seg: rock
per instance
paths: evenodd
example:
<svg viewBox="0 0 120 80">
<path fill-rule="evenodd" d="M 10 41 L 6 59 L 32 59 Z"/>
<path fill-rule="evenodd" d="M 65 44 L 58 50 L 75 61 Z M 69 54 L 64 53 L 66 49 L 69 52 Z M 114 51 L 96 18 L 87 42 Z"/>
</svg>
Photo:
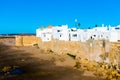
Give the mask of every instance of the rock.
<svg viewBox="0 0 120 80">
<path fill-rule="evenodd" d="M 26 60 L 22 59 L 20 60 L 23 62 Z"/>
<path fill-rule="evenodd" d="M 15 75 L 13 74 L 21 74 L 25 71 L 21 70 L 23 69 L 17 68 L 12 70 L 8 73 Z"/>
<path fill-rule="evenodd" d="M 0 71 L 0 75 L 4 75 L 4 72 Z"/>
<path fill-rule="evenodd" d="M 2 72 L 8 72 L 11 68 L 11 66 L 5 66 L 4 68 L 3 66 Z"/>
</svg>

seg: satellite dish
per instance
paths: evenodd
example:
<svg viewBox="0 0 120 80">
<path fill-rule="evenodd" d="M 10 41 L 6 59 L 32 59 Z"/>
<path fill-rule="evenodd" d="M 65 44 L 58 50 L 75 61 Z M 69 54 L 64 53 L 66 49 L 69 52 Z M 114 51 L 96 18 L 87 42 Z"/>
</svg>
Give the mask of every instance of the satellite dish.
<svg viewBox="0 0 120 80">
<path fill-rule="evenodd" d="M 76 22 L 79 20 L 75 19 L 75 23 Z"/>
</svg>

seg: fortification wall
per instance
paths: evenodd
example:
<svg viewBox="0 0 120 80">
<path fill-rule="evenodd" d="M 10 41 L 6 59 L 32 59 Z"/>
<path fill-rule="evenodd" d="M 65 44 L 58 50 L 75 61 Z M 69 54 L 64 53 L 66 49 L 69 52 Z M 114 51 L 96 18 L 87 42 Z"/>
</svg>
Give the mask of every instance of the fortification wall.
<svg viewBox="0 0 120 80">
<path fill-rule="evenodd" d="M 48 50 L 49 51 L 50 50 L 59 55 L 61 54 L 65 54 L 69 53 L 77 56 L 78 57 L 87 58 L 88 55 L 86 55 L 87 53 L 84 47 L 83 48 L 83 43 L 77 42 L 68 41 L 64 41 L 56 40 L 53 39 L 49 42 L 42 42 L 42 40 L 39 44 L 39 47 L 46 51 Z"/>
<path fill-rule="evenodd" d="M 45 51 L 52 51 L 57 54 L 65 54 L 69 53 L 77 56 L 77 58 L 84 58 L 94 61 L 100 61 L 100 57 L 99 57 L 100 55 L 105 53 L 105 47 L 103 50 L 103 45 L 102 41 L 90 41 L 83 43 L 79 42 L 67 41 L 54 40 L 53 38 L 51 41 L 47 42 L 42 42 L 42 40 L 41 39 L 36 37 L 37 36 L 16 36 L 16 46 L 33 46 L 34 44 L 38 44 L 38 46 L 39 48 L 44 50 Z M 107 51 L 109 51 L 108 49 Z"/>
<path fill-rule="evenodd" d="M 65 54 L 69 53 L 75 55 L 76 55 L 77 58 L 87 59 L 91 61 L 102 61 L 102 58 L 99 56 L 106 53 L 109 53 L 110 47 L 110 46 L 109 42 L 106 41 L 103 45 L 103 41 L 101 40 L 96 41 L 96 40 L 84 42 L 85 43 L 79 42 L 67 41 L 55 40 L 53 39 L 49 42 L 44 42 L 40 41 L 39 46 L 41 48 L 46 51 L 47 50 L 51 50 L 55 53 L 60 54 Z M 102 46 L 105 45 L 105 47 Z"/>
<path fill-rule="evenodd" d="M 79 42 L 65 41 L 61 41 L 52 39 L 51 41 L 47 42 L 42 42 L 42 40 L 41 39 L 36 37 L 37 36 L 16 36 L 15 43 L 16 46 L 33 46 L 34 44 L 38 44 L 39 48 L 44 50 L 47 51 L 47 50 L 51 50 L 58 54 L 67 54 L 68 53 L 81 56 L 85 57 L 84 52 L 85 54 L 85 50 L 82 50 L 85 48 L 83 48 L 81 43 Z"/>
<path fill-rule="evenodd" d="M 34 37 L 36 36 L 16 36 L 15 41 L 15 46 L 34 46 L 32 45 L 40 43 L 40 38 Z"/>
</svg>

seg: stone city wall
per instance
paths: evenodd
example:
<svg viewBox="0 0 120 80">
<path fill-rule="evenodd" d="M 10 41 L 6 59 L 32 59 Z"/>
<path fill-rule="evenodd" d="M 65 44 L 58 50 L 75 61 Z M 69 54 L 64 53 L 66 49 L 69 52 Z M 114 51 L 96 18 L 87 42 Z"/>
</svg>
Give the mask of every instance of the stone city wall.
<svg viewBox="0 0 120 80">
<path fill-rule="evenodd" d="M 34 44 L 37 44 L 37 48 L 38 46 L 39 48 L 44 50 L 45 51 L 52 51 L 57 54 L 65 54 L 69 53 L 75 55 L 76 55 L 77 58 L 84 58 L 94 61 L 99 61 L 101 60 L 100 55 L 105 53 L 105 51 L 109 53 L 109 49 L 103 47 L 103 43 L 102 41 L 98 41 L 92 40 L 94 41 L 88 41 L 84 43 L 80 42 L 66 41 L 54 40 L 53 38 L 51 41 L 47 42 L 42 42 L 42 40 L 41 39 L 36 37 L 37 36 L 16 36 L 16 46 L 34 46 Z M 108 44 L 107 42 L 107 46 L 109 46 Z"/>
<path fill-rule="evenodd" d="M 34 46 L 32 45 L 36 44 L 40 43 L 40 39 L 34 36 L 16 36 L 15 41 L 15 46 Z"/>
</svg>

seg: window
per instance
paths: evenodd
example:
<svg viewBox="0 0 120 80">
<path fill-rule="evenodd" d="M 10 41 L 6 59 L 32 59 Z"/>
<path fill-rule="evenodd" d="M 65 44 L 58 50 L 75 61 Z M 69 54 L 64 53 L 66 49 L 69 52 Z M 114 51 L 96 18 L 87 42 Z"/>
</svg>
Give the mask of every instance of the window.
<svg viewBox="0 0 120 80">
<path fill-rule="evenodd" d="M 43 36 L 46 37 L 45 33 Z"/>
<path fill-rule="evenodd" d="M 57 32 L 62 32 L 59 30 L 57 30 Z"/>
<path fill-rule="evenodd" d="M 62 35 L 59 36 L 62 37 Z"/>
<path fill-rule="evenodd" d="M 95 37 L 96 37 L 96 35 L 92 35 Z"/>
<path fill-rule="evenodd" d="M 119 27 L 114 28 L 117 30 L 119 30 L 120 28 Z"/>
<path fill-rule="evenodd" d="M 76 31 L 78 30 L 71 29 L 71 31 L 75 32 Z"/>
<path fill-rule="evenodd" d="M 73 37 L 77 37 L 77 34 L 73 34 Z"/>
<path fill-rule="evenodd" d="M 110 37 L 106 36 L 107 39 Z"/>
</svg>

